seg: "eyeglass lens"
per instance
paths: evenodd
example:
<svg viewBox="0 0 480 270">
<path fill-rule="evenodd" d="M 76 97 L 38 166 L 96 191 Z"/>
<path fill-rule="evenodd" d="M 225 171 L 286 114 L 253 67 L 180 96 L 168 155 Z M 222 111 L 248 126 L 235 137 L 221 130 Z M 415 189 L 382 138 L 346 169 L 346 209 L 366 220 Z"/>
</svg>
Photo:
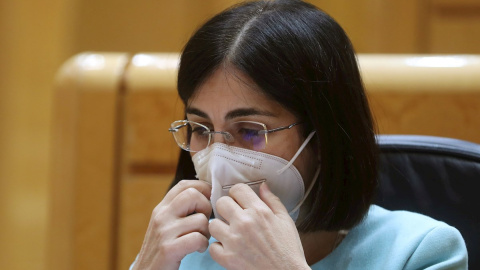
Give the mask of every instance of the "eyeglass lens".
<svg viewBox="0 0 480 270">
<path fill-rule="evenodd" d="M 202 150 L 210 144 L 213 139 L 215 132 L 210 130 L 208 127 L 198 123 L 190 121 L 177 121 L 172 124 L 172 129 L 174 129 L 173 135 L 178 145 L 185 150 L 195 152 Z M 233 139 L 230 144 L 240 147 L 253 150 L 261 150 L 265 148 L 267 139 L 265 134 L 259 134 L 267 128 L 262 123 L 243 121 L 232 123 L 225 131 L 232 135 Z M 227 136 L 222 134 L 219 136 Z"/>
</svg>

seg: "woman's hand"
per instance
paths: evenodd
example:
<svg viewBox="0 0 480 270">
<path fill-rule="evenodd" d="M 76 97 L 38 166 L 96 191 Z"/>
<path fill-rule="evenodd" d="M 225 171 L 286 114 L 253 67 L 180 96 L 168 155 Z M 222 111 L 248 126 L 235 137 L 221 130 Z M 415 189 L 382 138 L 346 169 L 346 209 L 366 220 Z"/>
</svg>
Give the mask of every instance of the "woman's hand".
<svg viewBox="0 0 480 270">
<path fill-rule="evenodd" d="M 211 221 L 209 227 L 211 235 L 219 241 L 210 246 L 209 250 L 212 258 L 225 268 L 230 269 L 310 269 L 305 259 L 301 242 L 295 225 L 281 201 L 268 188 L 264 182 L 260 187 L 259 198 L 251 188 L 244 184 L 238 184 L 231 188 L 228 196 L 221 197 L 216 204 L 217 211 L 227 222 L 217 219 Z"/>
<path fill-rule="evenodd" d="M 144 242 L 133 269 L 179 269 L 180 261 L 188 254 L 196 251 L 203 252 L 208 248 L 208 240 L 210 236 L 208 228 L 208 221 L 212 210 L 210 202 L 211 186 L 205 182 L 196 180 L 182 180 L 167 193 L 164 198 L 154 209 L 151 218 Z"/>
</svg>

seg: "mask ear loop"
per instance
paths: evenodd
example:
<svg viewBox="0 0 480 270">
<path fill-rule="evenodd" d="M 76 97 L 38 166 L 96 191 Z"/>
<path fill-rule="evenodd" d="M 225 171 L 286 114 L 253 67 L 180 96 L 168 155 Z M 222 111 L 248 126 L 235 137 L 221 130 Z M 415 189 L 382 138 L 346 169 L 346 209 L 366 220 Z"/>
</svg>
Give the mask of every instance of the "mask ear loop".
<svg viewBox="0 0 480 270">
<path fill-rule="evenodd" d="M 315 134 L 315 131 L 312 131 L 308 136 L 304 142 L 291 160 L 281 169 L 277 171 L 277 175 L 282 173 L 290 167 L 300 154 Z M 320 172 L 321 166 L 319 165 L 317 169 L 310 185 L 302 199 L 295 207 L 294 209 L 289 212 L 289 214 L 293 213 L 299 209 L 313 188 L 318 178 Z"/>
<path fill-rule="evenodd" d="M 293 213 L 299 209 L 306 199 L 313 188 L 318 178 L 321 168 L 320 164 L 317 169 L 310 185 L 301 201 L 296 205 L 294 209 L 289 212 L 289 214 Z"/>
<path fill-rule="evenodd" d="M 312 131 L 309 135 L 291 160 L 281 169 L 277 171 L 277 174 L 281 174 L 290 167 L 303 150 L 309 142 L 315 133 L 315 131 Z"/>
</svg>

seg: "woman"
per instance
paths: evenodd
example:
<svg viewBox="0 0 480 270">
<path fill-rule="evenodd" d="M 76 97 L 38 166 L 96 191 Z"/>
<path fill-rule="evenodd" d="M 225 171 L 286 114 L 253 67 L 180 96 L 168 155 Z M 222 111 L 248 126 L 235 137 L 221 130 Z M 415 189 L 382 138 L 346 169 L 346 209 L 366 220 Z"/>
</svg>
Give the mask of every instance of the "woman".
<svg viewBox="0 0 480 270">
<path fill-rule="evenodd" d="M 293 0 L 245 2 L 213 17 L 194 34 L 186 45 L 182 54 L 178 77 L 178 92 L 185 105 L 186 120 L 174 121 L 170 129 L 182 151 L 175 181 L 163 201 L 154 209 L 144 243 L 132 269 L 297 269 L 371 269 L 466 268 L 467 258 L 465 245 L 458 231 L 450 226 L 421 215 L 405 212 L 390 212 L 372 204 L 376 182 L 377 151 L 372 120 L 351 43 L 340 26 L 330 17 L 310 4 Z M 212 210 L 216 218 L 209 220 Z"/>
</svg>

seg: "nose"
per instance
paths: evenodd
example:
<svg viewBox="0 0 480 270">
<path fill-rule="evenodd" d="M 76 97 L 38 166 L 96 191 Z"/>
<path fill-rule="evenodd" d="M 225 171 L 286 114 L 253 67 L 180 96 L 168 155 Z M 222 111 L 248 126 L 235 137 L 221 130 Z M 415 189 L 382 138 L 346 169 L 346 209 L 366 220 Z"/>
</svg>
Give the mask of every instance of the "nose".
<svg viewBox="0 0 480 270">
<path fill-rule="evenodd" d="M 216 133 L 212 134 L 213 136 L 212 140 L 213 142 L 214 143 L 218 142 L 221 143 L 226 143 L 226 141 L 224 135 L 220 133 Z"/>
</svg>

